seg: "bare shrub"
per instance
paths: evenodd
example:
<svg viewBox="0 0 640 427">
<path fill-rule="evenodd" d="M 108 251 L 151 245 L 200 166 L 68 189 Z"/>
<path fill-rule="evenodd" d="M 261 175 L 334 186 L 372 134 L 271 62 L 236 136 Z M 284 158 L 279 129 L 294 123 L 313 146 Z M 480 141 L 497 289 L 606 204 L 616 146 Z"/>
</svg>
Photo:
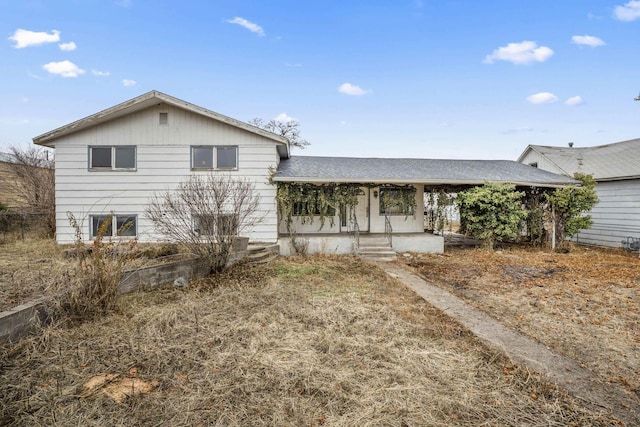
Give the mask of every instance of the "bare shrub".
<svg viewBox="0 0 640 427">
<path fill-rule="evenodd" d="M 180 183 L 176 190 L 171 190 L 155 195 L 145 212 L 159 233 L 173 241 L 182 244 L 204 261 L 212 274 L 224 269 L 229 260 L 234 240 L 240 233 L 262 220 L 258 215 L 259 202 L 260 198 L 253 183 L 245 179 L 212 173 L 205 176 L 195 175 Z"/>
<path fill-rule="evenodd" d="M 29 216 L 38 222 L 45 236 L 52 237 L 55 233 L 55 188 L 54 165 L 53 157 L 49 151 L 43 148 L 33 147 L 26 149 L 11 147 L 11 153 L 15 161 L 10 163 L 11 171 L 15 179 L 16 189 L 26 204 L 20 213 Z"/>
<path fill-rule="evenodd" d="M 309 243 L 309 239 L 298 237 L 296 233 L 292 233 L 291 236 L 291 244 L 296 253 L 301 255 L 306 256 L 308 252 Z"/>
</svg>

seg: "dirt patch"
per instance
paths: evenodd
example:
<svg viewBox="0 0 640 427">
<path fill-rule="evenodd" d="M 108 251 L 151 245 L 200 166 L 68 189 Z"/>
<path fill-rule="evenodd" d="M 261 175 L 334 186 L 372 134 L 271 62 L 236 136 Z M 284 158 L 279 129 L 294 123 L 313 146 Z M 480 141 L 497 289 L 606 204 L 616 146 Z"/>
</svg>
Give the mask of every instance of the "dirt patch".
<svg viewBox="0 0 640 427">
<path fill-rule="evenodd" d="M 506 249 L 493 253 L 480 249 L 452 248 L 444 255 L 417 255 L 404 260 L 418 271 L 430 282 L 437 284 L 498 319 L 508 326 L 536 339 L 558 352 L 578 362 L 609 382 L 622 385 L 630 394 L 640 397 L 640 325 L 638 315 L 640 303 L 640 259 L 635 255 L 615 250 L 575 247 L 571 252 L 563 254 L 527 249 Z"/>
<path fill-rule="evenodd" d="M 123 312 L 75 326 L 53 326 L 1 353 L 3 379 L 0 383 L 0 424 L 31 425 L 259 425 L 442 425 L 465 426 L 489 425 L 520 426 L 579 425 L 606 426 L 614 421 L 577 402 L 539 376 L 512 364 L 480 343 L 472 334 L 376 267 L 352 257 L 309 257 L 281 259 L 261 267 L 240 266 L 211 280 L 199 280 L 184 290 L 168 289 L 122 296 Z M 145 394 L 125 395 L 121 405 L 100 391 L 78 399 L 90 379 L 106 373 L 129 379 L 132 367 L 136 378 L 157 386 Z"/>
</svg>

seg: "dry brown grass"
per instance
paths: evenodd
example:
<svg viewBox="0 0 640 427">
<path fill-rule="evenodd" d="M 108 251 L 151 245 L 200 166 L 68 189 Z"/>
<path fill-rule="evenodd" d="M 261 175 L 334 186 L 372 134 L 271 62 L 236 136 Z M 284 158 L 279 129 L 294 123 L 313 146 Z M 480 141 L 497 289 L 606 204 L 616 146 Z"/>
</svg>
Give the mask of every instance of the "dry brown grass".
<svg viewBox="0 0 640 427">
<path fill-rule="evenodd" d="M 75 326 L 53 326 L 1 353 L 0 425 L 113 425 L 340 426 L 407 425 L 458 426 L 610 426 L 610 420 L 583 407 L 535 375 L 512 365 L 481 345 L 469 333 L 376 267 L 351 257 L 308 257 L 281 259 L 262 267 L 239 266 L 211 280 L 200 280 L 184 290 L 167 289 L 122 297 L 121 312 Z M 87 392 L 86 382 L 95 387 L 95 378 L 126 379 L 133 388 L 123 403 L 118 403 L 106 392 Z M 134 378 L 147 387 L 136 394 Z"/>
<path fill-rule="evenodd" d="M 0 244 L 0 312 L 44 296 L 48 296 L 68 290 L 73 284 L 70 276 L 79 266 L 76 258 L 65 257 L 65 251 L 74 251 L 73 245 L 58 245 L 53 239 L 29 239 L 25 240 L 17 240 Z M 132 248 L 129 242 L 111 245 L 117 250 L 126 252 L 125 259 L 119 259 L 118 262 L 127 261 L 119 267 L 129 270 L 153 265 L 158 263 L 175 261 L 186 257 L 183 249 L 171 244 L 137 244 Z"/>
<path fill-rule="evenodd" d="M 19 240 L 15 242 L 0 244 L 0 311 L 8 309 L 20 304 L 42 296 L 47 293 L 47 288 L 51 283 L 51 278 L 53 274 L 63 269 L 68 265 L 63 256 L 63 249 L 50 239 L 28 239 L 24 241 Z"/>
<path fill-rule="evenodd" d="M 406 260 L 429 280 L 456 294 L 475 306 L 487 312 L 507 325 L 524 333 L 578 362 L 598 374 L 606 381 L 623 385 L 629 392 L 640 398 L 640 260 L 637 255 L 621 251 L 575 246 L 570 253 L 563 254 L 531 249 L 511 248 L 493 253 L 485 250 L 469 248 L 453 248 L 444 255 L 419 255 Z"/>
</svg>

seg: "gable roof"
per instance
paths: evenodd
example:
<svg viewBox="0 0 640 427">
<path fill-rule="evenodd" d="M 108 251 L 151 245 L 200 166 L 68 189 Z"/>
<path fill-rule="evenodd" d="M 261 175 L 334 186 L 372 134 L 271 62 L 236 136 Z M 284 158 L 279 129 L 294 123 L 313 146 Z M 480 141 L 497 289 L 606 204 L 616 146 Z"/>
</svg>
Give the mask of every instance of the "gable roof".
<svg viewBox="0 0 640 427">
<path fill-rule="evenodd" d="M 53 130 L 33 138 L 35 144 L 51 147 L 56 139 L 99 124 L 148 108 L 161 102 L 195 113 L 267 138 L 278 144 L 278 152 L 283 159 L 290 156 L 289 144 L 286 138 L 251 125 L 179 99 L 155 90 L 154 90 L 89 116 Z"/>
<path fill-rule="evenodd" d="M 589 174 L 597 180 L 615 180 L 640 178 L 640 139 L 634 139 L 611 144 L 588 147 L 561 147 L 534 145 L 529 145 L 517 160 L 522 161 L 529 151 L 535 151 L 562 170 L 565 175 L 572 176 L 576 173 Z"/>
<path fill-rule="evenodd" d="M 481 185 L 485 182 L 503 182 L 524 186 L 547 187 L 559 187 L 578 182 L 571 178 L 549 172 L 513 161 L 503 160 L 454 160 L 432 159 L 369 158 L 295 156 L 281 161 L 274 177 L 274 181 L 304 182 L 343 182 L 389 184 L 412 183 L 430 185 Z"/>
</svg>

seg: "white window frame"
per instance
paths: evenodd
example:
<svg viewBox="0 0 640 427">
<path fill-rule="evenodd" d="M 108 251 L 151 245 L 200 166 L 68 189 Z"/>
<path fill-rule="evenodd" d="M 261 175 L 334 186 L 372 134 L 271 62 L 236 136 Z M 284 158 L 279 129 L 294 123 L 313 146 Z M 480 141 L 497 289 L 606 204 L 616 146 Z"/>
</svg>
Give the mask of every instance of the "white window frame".
<svg viewBox="0 0 640 427">
<path fill-rule="evenodd" d="M 89 234 L 93 240 L 97 237 L 98 229 L 94 225 L 94 219 L 99 218 L 105 218 L 111 217 L 110 234 L 106 234 L 102 237 L 124 239 L 136 239 L 138 236 L 138 215 L 134 214 L 93 214 L 89 216 Z M 118 225 L 118 220 L 123 218 L 125 219 L 133 218 L 133 225 L 125 231 L 133 229 L 133 235 L 121 235 L 118 228 L 113 226 L 114 224 Z"/>
<path fill-rule="evenodd" d="M 133 145 L 90 145 L 88 148 L 88 171 L 137 171 L 137 146 Z M 116 167 L 116 160 L 117 158 L 116 151 L 122 148 L 133 148 L 133 167 L 121 168 Z M 97 148 L 100 149 L 105 149 L 110 148 L 111 152 L 110 167 L 104 167 L 100 166 L 96 167 L 93 166 L 93 149 Z"/>
<path fill-rule="evenodd" d="M 191 170 L 211 170 L 234 171 L 239 169 L 239 147 L 236 145 L 193 145 L 190 147 L 191 155 Z M 235 167 L 218 167 L 218 149 L 234 149 L 235 153 Z M 211 149 L 211 167 L 199 167 L 195 165 L 195 149 Z"/>
<path fill-rule="evenodd" d="M 237 217 L 237 215 L 233 213 L 224 213 L 216 215 L 194 215 L 192 218 L 193 230 L 200 236 L 216 236 L 219 231 L 218 228 L 222 226 L 228 226 L 226 225 L 222 225 L 221 222 L 224 218 L 230 218 Z M 205 216 L 209 217 L 210 226 L 209 233 L 204 233 L 200 230 L 201 218 Z M 236 224 L 236 230 L 231 230 L 232 234 L 230 235 L 238 235 L 238 226 L 240 225 Z"/>
</svg>

